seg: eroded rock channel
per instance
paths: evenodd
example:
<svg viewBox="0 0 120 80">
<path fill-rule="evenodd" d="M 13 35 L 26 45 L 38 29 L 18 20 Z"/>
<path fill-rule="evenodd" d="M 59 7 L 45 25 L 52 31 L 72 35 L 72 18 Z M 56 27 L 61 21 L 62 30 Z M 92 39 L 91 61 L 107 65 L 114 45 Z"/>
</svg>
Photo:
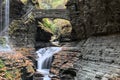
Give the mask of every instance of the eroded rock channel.
<svg viewBox="0 0 120 80">
<path fill-rule="evenodd" d="M 118 0 L 67 0 L 55 7 L 51 2 L 56 2 L 52 0 L 10 0 L 10 4 L 9 27 L 7 33 L 7 38 L 9 38 L 9 42 L 12 52 L 0 51 L 0 80 L 36 80 L 40 80 L 38 78 L 34 78 L 36 74 L 36 76 L 42 76 L 41 80 L 45 77 L 41 73 L 37 73 L 37 57 L 36 51 L 42 48 L 49 47 L 60 47 L 63 49 L 59 52 L 56 52 L 54 55 L 52 54 L 51 64 L 49 64 L 49 71 L 52 76 L 46 75 L 52 80 L 120 80 L 120 5 L 120 1 Z M 5 6 L 5 2 L 0 0 L 0 33 L 4 34 L 4 30 L 7 26 L 4 26 L 4 20 L 7 20 L 2 17 L 6 15 L 2 12 L 4 12 L 6 8 Z M 0 48 L 6 47 L 5 38 L 1 37 L 0 40 Z M 55 18 L 67 19 L 63 21 Z M 8 16 L 7 19 L 8 21 Z"/>
</svg>

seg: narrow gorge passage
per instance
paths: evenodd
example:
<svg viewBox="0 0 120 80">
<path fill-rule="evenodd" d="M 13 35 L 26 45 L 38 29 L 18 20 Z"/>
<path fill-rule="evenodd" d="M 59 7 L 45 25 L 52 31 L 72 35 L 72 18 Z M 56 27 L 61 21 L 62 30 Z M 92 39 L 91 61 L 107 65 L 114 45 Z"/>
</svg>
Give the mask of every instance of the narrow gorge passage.
<svg viewBox="0 0 120 80">
<path fill-rule="evenodd" d="M 120 80 L 120 0 L 0 0 L 0 80 L 57 80 Z"/>
</svg>

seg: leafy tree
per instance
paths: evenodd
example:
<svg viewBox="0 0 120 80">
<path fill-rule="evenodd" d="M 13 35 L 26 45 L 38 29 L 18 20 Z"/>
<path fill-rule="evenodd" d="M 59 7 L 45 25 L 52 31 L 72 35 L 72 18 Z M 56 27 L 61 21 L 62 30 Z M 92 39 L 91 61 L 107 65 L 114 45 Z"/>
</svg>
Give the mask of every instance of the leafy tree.
<svg viewBox="0 0 120 80">
<path fill-rule="evenodd" d="M 60 9 L 65 8 L 65 5 L 68 0 L 39 0 L 38 3 L 39 3 L 39 7 L 42 9 L 53 9 L 62 8 Z M 59 7 L 60 6 L 62 7 Z"/>
</svg>

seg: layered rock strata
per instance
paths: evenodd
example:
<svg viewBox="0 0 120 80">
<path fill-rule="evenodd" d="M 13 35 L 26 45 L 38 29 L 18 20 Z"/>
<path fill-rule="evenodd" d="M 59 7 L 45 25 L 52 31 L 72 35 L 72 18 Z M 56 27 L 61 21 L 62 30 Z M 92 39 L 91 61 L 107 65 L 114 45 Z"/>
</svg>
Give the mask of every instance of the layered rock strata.
<svg viewBox="0 0 120 80">
<path fill-rule="evenodd" d="M 77 52 L 73 50 L 73 52 L 68 50 L 69 51 L 63 51 L 54 55 L 54 60 L 52 64 L 51 72 L 59 76 L 60 77 L 52 80 L 56 80 L 61 78 L 61 75 L 66 77 L 66 75 L 62 73 L 66 72 L 70 74 L 70 68 L 72 73 L 76 72 L 76 78 L 75 76 L 74 80 L 112 80 L 116 79 L 119 80 L 120 72 L 120 63 L 119 59 L 120 55 L 120 46 L 119 42 L 120 38 L 120 34 L 115 34 L 113 35 L 95 36 L 93 36 L 85 40 L 81 41 L 77 43 L 74 43 L 74 47 L 75 45 L 78 49 Z M 63 78 L 65 79 L 60 79 L 62 80 L 66 80 L 68 79 Z M 73 80 L 74 79 L 70 79 L 68 80 Z M 71 74 L 70 76 L 72 76 Z M 67 77 L 69 77 L 68 75 Z"/>
<path fill-rule="evenodd" d="M 119 45 L 120 47 L 119 41 L 120 43 L 120 34 L 115 34 L 117 35 L 112 35 L 102 36 L 92 37 L 86 40 L 84 44 L 80 46 L 81 53 L 80 54 L 79 60 L 75 63 L 74 67 L 78 68 L 79 71 L 78 71 L 77 75 L 76 80 L 89 80 L 87 79 L 92 80 L 114 80 L 111 78 L 116 78 L 117 80 L 117 76 L 119 79 L 120 73 L 120 68 L 119 70 L 120 63 L 119 59 L 120 55 L 120 49 Z"/>
</svg>

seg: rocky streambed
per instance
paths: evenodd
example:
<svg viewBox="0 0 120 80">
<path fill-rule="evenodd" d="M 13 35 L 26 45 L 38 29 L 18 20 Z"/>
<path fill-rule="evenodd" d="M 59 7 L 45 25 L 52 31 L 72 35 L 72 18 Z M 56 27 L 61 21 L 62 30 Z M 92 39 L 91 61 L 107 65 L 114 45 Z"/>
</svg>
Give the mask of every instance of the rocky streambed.
<svg viewBox="0 0 120 80">
<path fill-rule="evenodd" d="M 52 64 L 51 72 L 59 76 L 60 77 L 53 78 L 53 80 L 119 80 L 120 78 L 120 63 L 119 59 L 120 55 L 120 43 L 119 45 L 120 39 L 120 34 L 115 34 L 113 35 L 95 36 L 93 36 L 85 40 L 83 40 L 79 42 L 71 43 L 71 46 L 73 45 L 78 48 L 77 49 L 76 51 L 73 46 L 73 50 L 68 48 L 71 48 L 69 47 L 67 47 L 67 48 L 64 52 L 64 50 L 54 55 L 54 60 Z M 70 46 L 70 43 L 69 44 Z"/>
<path fill-rule="evenodd" d="M 31 51 L 33 51 L 33 49 L 21 48 L 22 49 L 17 49 L 14 51 L 9 52 L 11 51 L 2 52 L 1 50 L 0 55 L 0 80 L 22 80 L 20 79 L 25 80 L 32 80 L 32 76 L 35 71 L 34 67 L 35 69 L 35 67 L 31 59 L 28 58 L 28 56 L 32 56 L 30 54 Z"/>
<path fill-rule="evenodd" d="M 113 35 L 95 36 L 93 36 L 87 39 L 75 42 L 67 42 L 61 43 L 62 47 L 63 47 L 62 51 L 61 51 L 57 53 L 53 56 L 53 61 L 51 67 L 50 72 L 56 76 L 52 77 L 52 80 L 119 80 L 120 74 L 120 63 L 119 59 L 120 55 L 120 46 L 119 42 L 120 38 L 120 34 L 115 34 Z M 15 79 L 19 80 L 21 79 L 26 80 L 30 80 L 32 76 L 35 72 L 35 62 L 33 62 L 33 59 L 35 51 L 33 48 L 18 48 L 14 51 L 16 52 L 0 52 L 0 77 L 1 75 L 0 79 L 6 79 L 4 80 L 11 79 Z"/>
</svg>

